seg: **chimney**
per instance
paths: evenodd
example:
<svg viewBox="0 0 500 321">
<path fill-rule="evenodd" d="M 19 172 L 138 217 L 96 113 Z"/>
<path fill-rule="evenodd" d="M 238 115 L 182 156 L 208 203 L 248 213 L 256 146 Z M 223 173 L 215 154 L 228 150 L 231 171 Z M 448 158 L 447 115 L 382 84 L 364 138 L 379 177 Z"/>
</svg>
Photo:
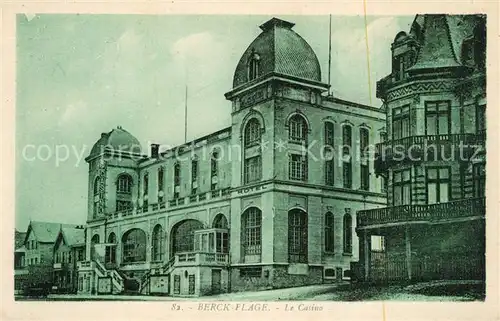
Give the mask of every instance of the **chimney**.
<svg viewBox="0 0 500 321">
<path fill-rule="evenodd" d="M 154 158 L 158 158 L 159 154 L 159 144 L 151 144 L 151 157 Z"/>
</svg>

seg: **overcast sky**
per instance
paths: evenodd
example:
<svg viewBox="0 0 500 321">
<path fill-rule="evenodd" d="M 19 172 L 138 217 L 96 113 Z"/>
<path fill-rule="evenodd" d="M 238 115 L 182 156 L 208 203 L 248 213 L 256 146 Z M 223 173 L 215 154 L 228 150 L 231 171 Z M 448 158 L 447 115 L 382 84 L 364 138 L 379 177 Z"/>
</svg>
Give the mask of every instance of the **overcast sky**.
<svg viewBox="0 0 500 321">
<path fill-rule="evenodd" d="M 231 104 L 222 95 L 231 89 L 233 72 L 240 57 L 251 42 L 260 32 L 259 26 L 273 16 L 152 16 L 130 15 L 44 15 L 30 16 L 18 15 L 17 29 L 16 202 L 16 229 L 25 230 L 30 219 L 68 223 L 85 223 L 87 210 L 87 181 L 88 165 L 80 158 L 86 156 L 101 133 L 120 125 L 138 138 L 147 150 L 147 142 L 175 145 L 183 143 L 184 87 L 188 84 L 188 140 L 207 134 L 230 125 Z M 360 16 L 334 16 L 332 20 L 332 80 L 333 94 L 341 98 L 379 107 L 381 103 L 375 96 L 375 82 L 390 72 L 390 44 L 398 31 L 408 31 L 414 17 L 368 17 L 368 33 L 372 98 L 369 94 L 364 18 Z M 321 64 L 323 81 L 327 82 L 328 68 L 328 16 L 277 16 L 297 24 L 294 28 L 314 49 Z M 55 151 L 58 145 L 66 145 L 70 152 L 69 159 L 56 164 Z M 59 147 L 60 155 L 64 156 L 65 147 Z"/>
</svg>

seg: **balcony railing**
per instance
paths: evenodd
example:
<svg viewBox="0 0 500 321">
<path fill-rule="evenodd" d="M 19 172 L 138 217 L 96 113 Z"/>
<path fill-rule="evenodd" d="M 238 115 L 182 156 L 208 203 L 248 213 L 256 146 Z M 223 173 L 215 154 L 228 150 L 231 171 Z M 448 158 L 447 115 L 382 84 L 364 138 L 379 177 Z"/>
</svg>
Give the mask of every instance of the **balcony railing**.
<svg viewBox="0 0 500 321">
<path fill-rule="evenodd" d="M 187 252 L 181 253 L 176 254 L 175 259 L 174 266 L 182 266 L 205 265 L 215 265 L 224 266 L 228 264 L 229 262 L 228 254 L 224 253 L 197 252 Z"/>
<path fill-rule="evenodd" d="M 150 213 L 152 213 L 188 204 L 191 204 L 213 199 L 226 198 L 230 196 L 230 188 L 225 188 L 207 192 L 175 199 L 169 200 L 167 203 L 166 201 L 157 203 L 149 204 L 145 207 L 132 208 L 118 211 L 108 214 L 108 217 L 112 219 L 116 219 L 124 217 L 133 216 Z"/>
<path fill-rule="evenodd" d="M 486 136 L 482 133 L 476 134 L 456 134 L 428 135 L 412 136 L 380 143 L 375 145 L 375 155 L 378 163 L 383 163 L 387 161 L 401 161 L 409 158 L 411 160 L 426 160 L 421 157 L 438 157 L 442 154 L 446 157 L 450 152 L 461 153 L 465 156 L 472 153 L 485 143 Z"/>
<path fill-rule="evenodd" d="M 357 227 L 391 223 L 395 223 L 417 221 L 430 221 L 459 218 L 464 217 L 481 216 L 485 216 L 485 198 L 472 198 L 467 199 L 428 205 L 405 205 L 359 211 L 357 214 Z"/>
</svg>

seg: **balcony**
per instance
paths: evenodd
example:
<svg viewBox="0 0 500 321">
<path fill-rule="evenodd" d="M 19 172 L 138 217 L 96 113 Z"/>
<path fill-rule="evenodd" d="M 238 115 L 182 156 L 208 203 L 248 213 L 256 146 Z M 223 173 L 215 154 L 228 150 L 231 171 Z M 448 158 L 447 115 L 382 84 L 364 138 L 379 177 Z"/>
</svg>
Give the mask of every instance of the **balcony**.
<svg viewBox="0 0 500 321">
<path fill-rule="evenodd" d="M 367 210 L 358 211 L 357 216 L 357 227 L 360 228 L 375 225 L 379 225 L 395 223 L 414 222 L 430 222 L 442 220 L 455 219 L 468 217 L 481 216 L 485 216 L 485 198 L 472 198 L 467 199 L 428 205 L 406 205 Z"/>
<path fill-rule="evenodd" d="M 465 160 L 471 157 L 477 149 L 485 144 L 485 133 L 479 133 L 477 134 L 452 134 L 412 136 L 376 144 L 375 151 L 375 168 L 377 172 L 383 172 L 394 162 L 402 162 L 406 161 L 415 162 L 431 160 L 438 160 L 444 157 L 449 159 L 454 155 L 457 160 Z"/>
<path fill-rule="evenodd" d="M 220 253 L 198 252 L 186 252 L 176 254 L 175 261 L 173 265 L 177 267 L 186 266 L 199 266 L 203 265 L 214 266 L 227 266 L 229 263 L 228 253 Z"/>
<path fill-rule="evenodd" d="M 108 219 L 117 219 L 132 216 L 145 215 L 155 213 L 173 208 L 181 207 L 186 205 L 200 203 L 208 200 L 221 199 L 226 198 L 230 196 L 230 188 L 226 188 L 222 189 L 219 189 L 207 192 L 174 199 L 157 203 L 149 204 L 145 207 L 131 208 L 114 212 L 108 214 Z"/>
<path fill-rule="evenodd" d="M 80 261 L 78 262 L 77 263 L 77 269 L 80 271 L 90 271 L 94 270 L 95 266 L 95 262 L 89 261 Z"/>
</svg>

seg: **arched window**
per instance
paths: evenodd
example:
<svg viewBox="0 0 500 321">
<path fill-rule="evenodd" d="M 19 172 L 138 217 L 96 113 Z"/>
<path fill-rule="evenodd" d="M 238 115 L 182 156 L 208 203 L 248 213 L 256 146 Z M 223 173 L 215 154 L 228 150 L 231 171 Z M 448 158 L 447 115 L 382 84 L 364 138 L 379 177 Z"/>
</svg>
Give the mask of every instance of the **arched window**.
<svg viewBox="0 0 500 321">
<path fill-rule="evenodd" d="M 334 216 L 331 212 L 327 212 L 325 216 L 325 251 L 333 253 L 334 251 L 335 236 L 334 231 Z"/>
<path fill-rule="evenodd" d="M 296 143 L 303 143 L 307 142 L 308 125 L 304 117 L 298 114 L 295 114 L 290 118 L 289 123 L 289 140 Z"/>
<path fill-rule="evenodd" d="M 359 132 L 360 138 L 360 155 L 363 156 L 367 156 L 369 149 L 368 151 L 369 143 L 369 132 L 367 128 L 360 128 Z"/>
<path fill-rule="evenodd" d="M 352 252 L 352 218 L 350 214 L 345 214 L 343 218 L 343 237 L 344 241 L 343 246 L 343 252 L 347 254 L 351 254 Z"/>
<path fill-rule="evenodd" d="M 131 194 L 132 183 L 132 179 L 130 175 L 126 174 L 122 174 L 118 176 L 117 183 L 117 192 L 120 193 Z"/>
<path fill-rule="evenodd" d="M 214 219 L 212 226 L 214 228 L 224 229 L 228 229 L 228 223 L 226 217 L 222 214 L 217 214 L 215 218 Z"/>
<path fill-rule="evenodd" d="M 308 222 L 307 213 L 302 210 L 298 209 L 292 209 L 288 214 L 289 221 L 288 232 L 288 253 L 289 263 L 307 263 L 308 259 Z"/>
<path fill-rule="evenodd" d="M 105 262 L 108 263 L 116 263 L 116 245 L 110 245 L 112 244 L 116 244 L 116 236 L 114 233 L 110 233 L 110 234 L 108 237 L 108 246 L 106 246 Z"/>
<path fill-rule="evenodd" d="M 128 231 L 124 234 L 122 238 L 123 247 L 122 256 L 123 254 L 122 261 L 125 263 L 143 262 L 146 261 L 146 235 L 144 231 L 137 228 L 135 228 Z"/>
<path fill-rule="evenodd" d="M 244 146 L 246 147 L 250 147 L 259 144 L 261 139 L 261 129 L 259 121 L 255 118 L 251 118 L 247 123 L 245 127 L 244 134 Z"/>
<path fill-rule="evenodd" d="M 260 68 L 260 56 L 253 50 L 252 49 L 252 54 L 250 57 L 248 64 L 248 81 L 250 81 L 258 77 L 259 76 Z"/>
<path fill-rule="evenodd" d="M 212 153 L 211 158 L 211 190 L 216 190 L 218 185 L 218 180 L 219 164 L 219 160 L 220 154 L 218 150 L 214 150 Z"/>
<path fill-rule="evenodd" d="M 328 121 L 326 123 L 325 121 L 324 136 L 324 141 L 325 145 L 334 147 L 334 125 L 332 122 Z"/>
<path fill-rule="evenodd" d="M 94 218 L 98 216 L 99 213 L 100 215 L 100 192 L 101 186 L 100 188 L 101 182 L 101 178 L 98 176 L 97 176 L 94 181 L 93 190 L 94 197 L 93 202 L 93 216 Z"/>
<path fill-rule="evenodd" d="M 351 148 L 352 150 L 352 127 L 349 125 L 344 125 L 343 128 L 343 188 L 352 188 L 352 165 L 351 158 L 352 154 Z"/>
<path fill-rule="evenodd" d="M 100 243 L 100 238 L 98 234 L 97 234 L 92 237 L 90 247 L 91 245 L 91 260 L 97 259 L 96 258 L 96 252 L 95 245 Z"/>
<path fill-rule="evenodd" d="M 159 166 L 157 174 L 158 175 L 157 180 L 157 186 L 158 198 L 158 202 L 161 203 L 164 201 L 163 197 L 164 197 L 163 193 L 164 187 L 164 168 Z"/>
<path fill-rule="evenodd" d="M 164 247 L 164 231 L 161 225 L 157 224 L 154 228 L 153 230 L 152 239 L 152 260 L 155 261 L 162 261 L 163 259 Z"/>
<path fill-rule="evenodd" d="M 174 166 L 174 199 L 176 199 L 179 197 L 180 181 L 180 177 L 181 173 L 180 164 L 178 163 L 177 162 Z"/>
<path fill-rule="evenodd" d="M 194 251 L 194 232 L 203 228 L 202 223 L 196 220 L 188 219 L 178 223 L 173 227 L 171 235 L 172 239 L 172 248 L 171 255 L 182 252 L 190 252 Z"/>
<path fill-rule="evenodd" d="M 245 262 L 249 263 L 256 262 L 260 262 L 262 248 L 261 243 L 262 214 L 261 210 L 255 207 L 251 207 L 246 210 L 242 215 L 241 220 L 241 227 L 242 236 L 241 240 L 242 248 L 242 256 Z"/>
</svg>

